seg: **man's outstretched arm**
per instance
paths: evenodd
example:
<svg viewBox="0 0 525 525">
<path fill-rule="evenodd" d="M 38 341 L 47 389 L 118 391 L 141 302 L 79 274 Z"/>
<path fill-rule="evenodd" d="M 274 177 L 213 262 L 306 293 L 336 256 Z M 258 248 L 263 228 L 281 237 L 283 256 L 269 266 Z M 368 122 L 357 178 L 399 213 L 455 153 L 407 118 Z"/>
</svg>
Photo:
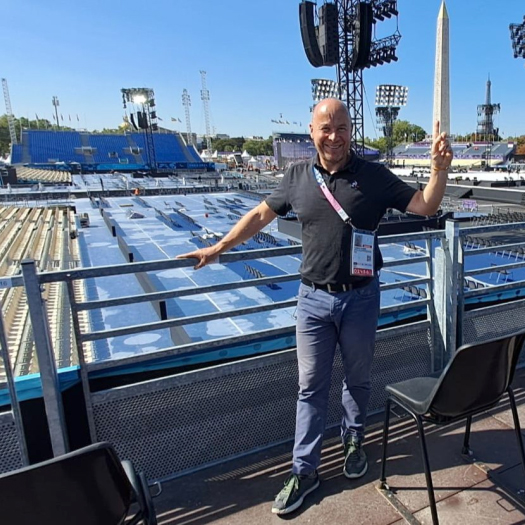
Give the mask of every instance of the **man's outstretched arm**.
<svg viewBox="0 0 525 525">
<path fill-rule="evenodd" d="M 197 259 L 198 263 L 194 267 L 195 270 L 213 262 L 220 254 L 249 239 L 276 218 L 277 214 L 263 201 L 257 206 L 241 218 L 228 234 L 214 245 L 210 247 L 204 248 L 177 256 L 176 259 L 183 259 L 192 258 Z"/>
</svg>

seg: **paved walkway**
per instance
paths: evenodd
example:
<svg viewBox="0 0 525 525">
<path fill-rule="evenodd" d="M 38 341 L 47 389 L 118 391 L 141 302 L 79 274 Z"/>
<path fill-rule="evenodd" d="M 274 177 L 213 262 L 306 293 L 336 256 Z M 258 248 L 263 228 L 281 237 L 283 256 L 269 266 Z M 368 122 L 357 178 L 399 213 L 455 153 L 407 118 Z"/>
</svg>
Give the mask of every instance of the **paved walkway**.
<svg viewBox="0 0 525 525">
<path fill-rule="evenodd" d="M 393 419 L 387 471 L 388 481 L 399 509 L 404 509 L 406 520 L 377 487 L 380 471 L 382 415 L 371 417 L 366 445 L 370 466 L 368 473 L 360 480 L 347 480 L 342 473 L 342 450 L 336 428 L 327 432 L 320 471 L 321 487 L 307 498 L 303 506 L 296 512 L 284 517 L 271 515 L 271 503 L 290 470 L 291 443 L 286 444 L 164 483 L 162 495 L 155 500 L 159 524 L 188 525 L 240 525 L 279 524 L 288 520 L 298 525 L 307 524 L 360 524 L 382 525 L 410 523 L 432 524 L 416 429 L 411 419 L 404 417 Z M 472 462 L 467 462 L 461 455 L 464 425 L 428 428 L 428 445 L 441 525 L 490 525 L 525 524 L 525 503 L 518 503 L 525 486 L 525 478 L 519 460 L 509 404 L 505 398 L 497 408 L 474 420 L 470 444 L 473 451 Z M 515 382 L 515 392 L 522 424 L 525 429 L 525 371 L 520 371 Z"/>
</svg>

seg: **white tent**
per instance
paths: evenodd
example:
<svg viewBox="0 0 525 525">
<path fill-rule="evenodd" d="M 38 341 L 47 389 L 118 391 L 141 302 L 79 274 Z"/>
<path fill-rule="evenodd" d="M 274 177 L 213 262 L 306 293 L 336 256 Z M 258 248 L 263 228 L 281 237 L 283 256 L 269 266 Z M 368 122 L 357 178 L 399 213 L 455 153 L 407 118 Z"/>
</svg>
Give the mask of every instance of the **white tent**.
<svg viewBox="0 0 525 525">
<path fill-rule="evenodd" d="M 241 155 L 241 157 L 243 160 L 250 159 L 251 156 L 245 149 Z"/>
</svg>

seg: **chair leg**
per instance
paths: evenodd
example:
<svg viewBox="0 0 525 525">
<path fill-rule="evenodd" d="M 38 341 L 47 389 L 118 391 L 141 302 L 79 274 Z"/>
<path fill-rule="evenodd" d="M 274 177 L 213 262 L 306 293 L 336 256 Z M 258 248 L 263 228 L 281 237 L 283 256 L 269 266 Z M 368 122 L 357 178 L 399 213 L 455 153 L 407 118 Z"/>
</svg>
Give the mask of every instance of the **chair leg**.
<svg viewBox="0 0 525 525">
<path fill-rule="evenodd" d="M 517 437 L 518 445 L 522 466 L 524 470 L 524 476 L 525 474 L 525 456 L 523 438 L 521 431 L 520 423 L 517 409 L 514 394 L 512 388 L 509 386 L 507 390 L 511 407 L 513 418 L 516 436 Z"/>
<path fill-rule="evenodd" d="M 386 467 L 387 449 L 389 430 L 390 414 L 391 400 L 389 396 L 386 401 L 385 412 L 385 417 L 383 431 L 383 435 L 382 458 L 381 466 L 380 489 L 387 489 L 386 476 Z"/>
<path fill-rule="evenodd" d="M 472 416 L 468 416 L 466 422 L 466 426 L 462 451 L 462 454 L 467 455 L 471 454 L 470 453 L 469 442 L 471 427 L 472 420 Z"/>
<path fill-rule="evenodd" d="M 140 471 L 138 475 L 142 493 L 142 498 L 144 506 L 143 510 L 145 525 L 157 525 L 157 521 L 156 514 L 149 488 L 145 473 Z"/>
<path fill-rule="evenodd" d="M 429 462 L 423 423 L 420 417 L 415 414 L 412 414 L 416 422 L 420 439 L 422 456 L 423 460 L 428 493 L 430 506 L 431 509 L 432 521 L 434 525 L 439 525 L 433 485 L 432 480 Z"/>
</svg>

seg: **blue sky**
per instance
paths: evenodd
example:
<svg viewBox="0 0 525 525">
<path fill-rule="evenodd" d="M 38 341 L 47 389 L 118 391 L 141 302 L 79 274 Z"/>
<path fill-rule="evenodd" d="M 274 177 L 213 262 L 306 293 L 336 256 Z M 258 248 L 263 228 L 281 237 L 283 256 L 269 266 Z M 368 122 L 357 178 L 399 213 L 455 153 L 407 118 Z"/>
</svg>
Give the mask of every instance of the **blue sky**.
<svg viewBox="0 0 525 525">
<path fill-rule="evenodd" d="M 172 116 L 185 120 L 181 100 L 182 90 L 186 87 L 192 99 L 191 116 L 192 130 L 202 134 L 206 130 L 200 96 L 201 70 L 206 70 L 210 101 L 211 123 L 216 132 L 234 136 L 269 135 L 274 131 L 305 131 L 310 117 L 310 78 L 336 78 L 335 68 L 314 68 L 308 63 L 301 42 L 298 12 L 299 0 L 157 0 L 143 1 L 91 0 L 85 3 L 66 0 L 3 0 L 0 75 L 8 80 L 13 110 L 17 116 L 52 118 L 52 95 L 58 95 L 66 124 L 70 113 L 74 125 L 78 113 L 81 126 L 89 129 L 119 126 L 123 113 L 120 91 L 122 87 L 150 87 L 155 89 L 159 116 L 167 123 Z M 501 112 L 495 120 L 504 137 L 525 133 L 525 60 L 513 58 L 508 23 L 521 23 L 525 12 L 524 0 L 506 0 L 500 4 L 487 0 L 448 0 L 451 47 L 451 129 L 454 134 L 474 131 L 477 118 L 476 105 L 484 103 L 488 73 L 492 79 L 492 103 L 501 103 Z M 372 119 L 375 89 L 378 84 L 395 83 L 409 86 L 408 105 L 400 111 L 400 118 L 431 130 L 436 23 L 441 0 L 398 0 L 401 42 L 398 48 L 399 62 L 365 70 L 365 136 L 375 137 L 379 134 Z M 378 37 L 388 36 L 394 29 L 391 21 L 378 25 Z M 274 125 L 270 119 L 279 119 L 281 113 L 284 120 L 302 122 L 302 127 Z M 185 131 L 185 124 L 168 127 Z"/>
</svg>

